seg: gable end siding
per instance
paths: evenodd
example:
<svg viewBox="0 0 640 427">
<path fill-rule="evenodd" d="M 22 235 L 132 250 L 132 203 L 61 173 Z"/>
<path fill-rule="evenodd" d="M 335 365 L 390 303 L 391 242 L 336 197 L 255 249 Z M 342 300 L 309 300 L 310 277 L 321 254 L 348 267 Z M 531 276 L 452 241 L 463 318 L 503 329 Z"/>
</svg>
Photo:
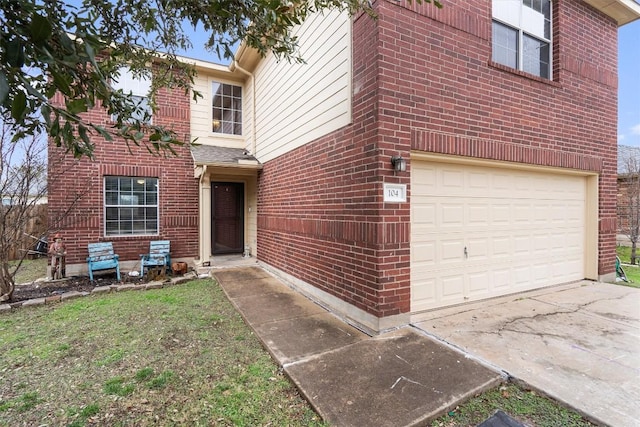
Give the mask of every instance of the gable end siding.
<svg viewBox="0 0 640 427">
<path fill-rule="evenodd" d="M 305 64 L 290 63 L 285 60 L 279 62 L 271 55 L 261 62 L 254 73 L 256 88 L 256 155 L 261 162 L 265 163 L 281 155 L 351 123 L 351 25 L 348 15 L 332 11 L 325 14 L 315 14 L 294 33 L 300 37 L 300 54 L 306 62 Z"/>
</svg>

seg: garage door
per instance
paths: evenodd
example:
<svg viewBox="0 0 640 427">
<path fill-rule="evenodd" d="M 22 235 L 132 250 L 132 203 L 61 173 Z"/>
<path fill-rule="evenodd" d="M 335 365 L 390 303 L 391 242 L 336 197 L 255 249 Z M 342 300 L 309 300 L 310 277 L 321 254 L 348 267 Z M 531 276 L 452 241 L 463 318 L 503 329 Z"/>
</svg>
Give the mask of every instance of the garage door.
<svg viewBox="0 0 640 427">
<path fill-rule="evenodd" d="M 528 290 L 584 278 L 585 220 L 586 178 L 578 176 L 500 168 L 420 161 L 413 161 L 411 176 L 411 311 L 414 312 Z"/>
</svg>

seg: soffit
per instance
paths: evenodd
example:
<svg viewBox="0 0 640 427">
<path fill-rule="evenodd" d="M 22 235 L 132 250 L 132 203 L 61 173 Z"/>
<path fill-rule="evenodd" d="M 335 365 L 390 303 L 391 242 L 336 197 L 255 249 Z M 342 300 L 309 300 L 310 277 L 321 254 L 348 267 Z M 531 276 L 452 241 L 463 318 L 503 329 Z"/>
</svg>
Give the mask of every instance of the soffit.
<svg viewBox="0 0 640 427">
<path fill-rule="evenodd" d="M 607 15 L 616 20 L 619 26 L 622 26 L 638 19 L 640 19 L 640 4 L 634 0 L 583 0 L 588 4 Z"/>
<path fill-rule="evenodd" d="M 229 65 L 230 70 L 235 71 L 238 65 L 249 72 L 254 72 L 257 65 L 262 58 L 257 50 L 248 46 L 244 40 L 240 45 L 236 52 L 234 56 L 234 61 Z"/>
</svg>

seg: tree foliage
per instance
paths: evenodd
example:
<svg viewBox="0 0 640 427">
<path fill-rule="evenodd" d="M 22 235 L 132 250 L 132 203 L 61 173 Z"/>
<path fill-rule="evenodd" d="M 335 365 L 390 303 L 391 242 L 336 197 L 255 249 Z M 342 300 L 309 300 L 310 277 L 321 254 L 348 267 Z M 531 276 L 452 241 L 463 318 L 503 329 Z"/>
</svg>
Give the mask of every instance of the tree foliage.
<svg viewBox="0 0 640 427">
<path fill-rule="evenodd" d="M 193 81 L 194 69 L 179 61 L 175 53 L 193 47 L 184 27 L 203 28 L 209 35 L 206 46 L 229 58 L 240 40 L 263 55 L 272 52 L 279 58 L 300 61 L 297 51 L 297 40 L 291 31 L 312 13 L 329 9 L 345 10 L 354 13 L 361 10 L 372 12 L 368 0 L 149 0 L 1 0 L 0 12 L 0 115 L 14 123 L 15 140 L 40 133 L 48 133 L 57 146 L 62 146 L 77 157 L 92 156 L 91 134 L 97 133 L 110 140 L 117 136 L 137 145 L 144 143 L 154 151 L 184 142 L 172 130 L 150 124 L 140 119 L 140 108 L 130 94 L 111 89 L 110 80 L 117 77 L 122 65 L 128 66 L 134 74 L 150 76 L 149 64 L 154 63 L 153 83 L 150 95 L 151 106 L 155 108 L 155 97 L 160 87 L 175 87 L 188 92 Z M 105 108 L 114 118 L 114 123 L 108 127 L 88 121 L 82 114 L 97 106 Z M 62 102 L 56 105 L 50 101 L 56 92 L 62 94 Z M 418 0 L 438 5 L 438 0 Z"/>
</svg>

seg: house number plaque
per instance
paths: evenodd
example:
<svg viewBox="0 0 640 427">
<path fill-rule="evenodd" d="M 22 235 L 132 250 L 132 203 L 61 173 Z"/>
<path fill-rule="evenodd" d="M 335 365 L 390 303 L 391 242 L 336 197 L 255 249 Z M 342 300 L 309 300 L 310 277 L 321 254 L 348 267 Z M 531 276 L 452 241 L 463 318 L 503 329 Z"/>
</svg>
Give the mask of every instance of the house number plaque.
<svg viewBox="0 0 640 427">
<path fill-rule="evenodd" d="M 394 203 L 402 202 L 406 202 L 407 199 L 406 194 L 406 184 L 388 184 L 384 183 L 384 202 L 396 202 Z"/>
</svg>

